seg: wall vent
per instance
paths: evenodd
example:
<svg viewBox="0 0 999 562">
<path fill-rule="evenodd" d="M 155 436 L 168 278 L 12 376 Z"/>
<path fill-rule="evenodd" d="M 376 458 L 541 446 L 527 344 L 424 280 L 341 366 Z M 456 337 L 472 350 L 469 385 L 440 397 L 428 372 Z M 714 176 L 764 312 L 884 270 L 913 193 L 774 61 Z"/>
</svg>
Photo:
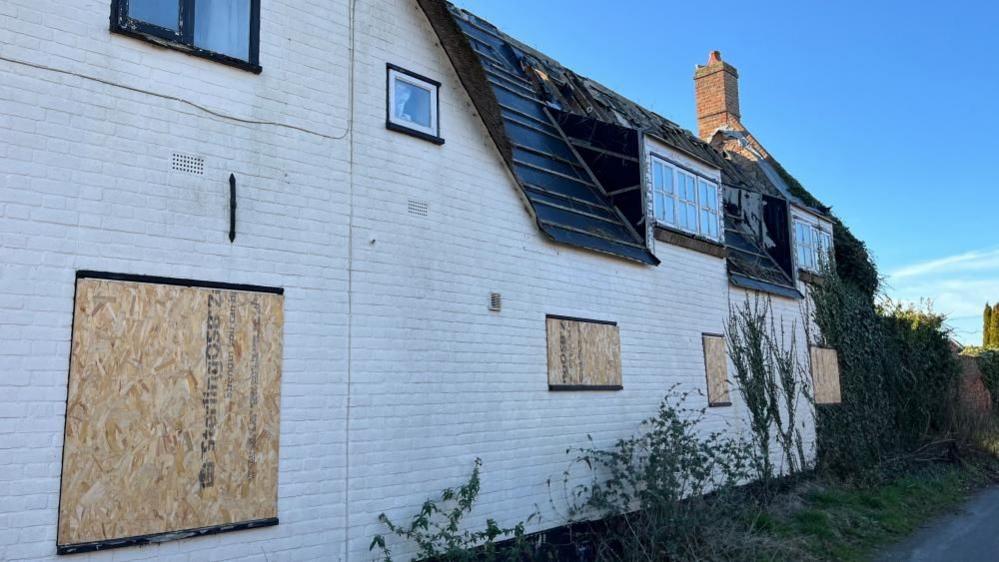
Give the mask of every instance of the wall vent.
<svg viewBox="0 0 999 562">
<path fill-rule="evenodd" d="M 204 175 L 204 170 L 205 160 L 201 157 L 179 153 L 173 153 L 172 158 L 172 170 L 197 175 Z"/>
<path fill-rule="evenodd" d="M 495 312 L 500 312 L 502 309 L 502 294 L 494 292 L 490 294 L 490 301 L 489 310 Z"/>
<path fill-rule="evenodd" d="M 425 217 L 429 216 L 429 203 L 424 201 L 408 200 L 408 213 L 415 216 Z"/>
</svg>

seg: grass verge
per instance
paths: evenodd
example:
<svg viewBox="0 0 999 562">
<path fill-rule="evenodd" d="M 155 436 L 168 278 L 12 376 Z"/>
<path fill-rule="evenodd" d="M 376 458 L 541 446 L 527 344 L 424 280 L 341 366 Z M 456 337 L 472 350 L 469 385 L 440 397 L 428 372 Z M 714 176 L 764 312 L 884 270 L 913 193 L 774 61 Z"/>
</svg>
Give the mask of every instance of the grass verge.
<svg viewBox="0 0 999 562">
<path fill-rule="evenodd" d="M 966 500 L 972 492 L 991 482 L 995 461 L 983 460 L 973 463 L 951 464 L 934 464 L 913 469 L 903 475 L 875 484 L 861 485 L 825 480 L 815 480 L 803 483 L 770 505 L 751 524 L 752 532 L 772 547 L 762 548 L 760 560 L 837 560 L 856 561 L 869 559 L 879 547 L 895 542 L 911 534 L 922 524 L 936 516 L 956 507 Z"/>
</svg>

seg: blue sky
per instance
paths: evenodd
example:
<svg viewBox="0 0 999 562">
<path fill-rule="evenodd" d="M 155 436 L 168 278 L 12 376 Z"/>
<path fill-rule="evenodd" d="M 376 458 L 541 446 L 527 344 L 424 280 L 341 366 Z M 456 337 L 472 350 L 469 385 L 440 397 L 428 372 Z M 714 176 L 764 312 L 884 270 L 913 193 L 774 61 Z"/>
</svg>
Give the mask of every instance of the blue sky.
<svg viewBox="0 0 999 562">
<path fill-rule="evenodd" d="M 459 4 L 576 71 L 612 88 L 692 130 L 696 130 L 692 77 L 695 64 L 705 64 L 709 51 L 717 49 L 739 70 L 743 122 L 793 174 L 835 211 L 869 245 L 888 284 L 888 295 L 903 301 L 933 300 L 936 311 L 948 314 L 957 338 L 966 343 L 979 343 L 985 300 L 999 301 L 999 183 L 992 162 L 999 162 L 999 41 L 995 41 L 999 7 L 983 0 L 926 4 L 888 0 L 862 1 L 672 2 L 629 0 L 456 0 Z"/>
</svg>

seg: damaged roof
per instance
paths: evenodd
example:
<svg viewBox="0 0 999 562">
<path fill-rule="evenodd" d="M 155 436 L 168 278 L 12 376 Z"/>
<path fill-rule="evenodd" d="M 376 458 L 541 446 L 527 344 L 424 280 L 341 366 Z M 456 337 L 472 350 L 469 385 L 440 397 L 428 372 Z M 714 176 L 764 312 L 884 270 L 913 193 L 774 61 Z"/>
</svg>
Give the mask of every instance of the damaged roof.
<svg viewBox="0 0 999 562">
<path fill-rule="evenodd" d="M 772 254 L 777 239 L 790 233 L 767 233 L 765 215 L 775 213 L 776 201 L 785 202 L 790 198 L 754 169 L 743 165 L 680 126 L 596 82 L 576 74 L 550 58 L 507 35 L 486 21 L 443 0 L 417 0 L 431 23 L 493 139 L 520 185 L 521 193 L 542 232 L 555 241 L 653 265 L 660 263 L 649 249 L 643 202 L 644 171 L 640 167 L 644 135 L 654 136 L 675 149 L 720 170 L 725 194 L 725 237 L 730 278 L 738 286 L 798 297 L 790 264 L 780 264 Z"/>
<path fill-rule="evenodd" d="M 755 171 L 759 176 L 760 183 L 768 183 L 784 197 L 795 205 L 817 215 L 829 218 L 830 208 L 822 204 L 810 194 L 804 193 L 800 185 L 791 185 L 797 183 L 750 132 L 744 129 L 725 128 L 718 130 L 713 138 L 713 146 L 721 148 L 737 161 L 740 167 Z M 744 154 L 749 156 L 740 158 Z"/>
</svg>

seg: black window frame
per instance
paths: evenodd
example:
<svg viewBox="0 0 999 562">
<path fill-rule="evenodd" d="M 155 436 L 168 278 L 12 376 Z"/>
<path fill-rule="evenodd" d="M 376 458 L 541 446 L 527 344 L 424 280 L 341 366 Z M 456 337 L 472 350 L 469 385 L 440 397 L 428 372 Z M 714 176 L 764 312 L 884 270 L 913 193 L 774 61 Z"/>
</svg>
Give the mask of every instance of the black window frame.
<svg viewBox="0 0 999 562">
<path fill-rule="evenodd" d="M 386 69 L 386 125 L 387 129 L 412 136 L 440 146 L 445 144 L 445 140 L 441 135 L 440 91 L 442 86 L 440 82 L 387 62 Z M 431 128 L 435 130 L 437 134 L 430 134 L 393 121 L 392 114 L 393 109 L 391 105 L 392 95 L 392 72 L 394 72 L 408 76 L 418 81 L 428 84 L 436 89 L 434 96 L 436 104 L 436 121 Z"/>
<path fill-rule="evenodd" d="M 129 0 L 112 0 L 111 7 L 110 26 L 111 32 L 141 39 L 194 56 L 234 67 L 257 74 L 263 72 L 259 62 L 260 18 L 260 0 L 250 0 L 251 5 L 250 16 L 249 61 L 197 47 L 194 43 L 194 8 L 196 0 L 176 0 L 180 6 L 179 31 L 171 30 L 129 17 Z"/>
</svg>

